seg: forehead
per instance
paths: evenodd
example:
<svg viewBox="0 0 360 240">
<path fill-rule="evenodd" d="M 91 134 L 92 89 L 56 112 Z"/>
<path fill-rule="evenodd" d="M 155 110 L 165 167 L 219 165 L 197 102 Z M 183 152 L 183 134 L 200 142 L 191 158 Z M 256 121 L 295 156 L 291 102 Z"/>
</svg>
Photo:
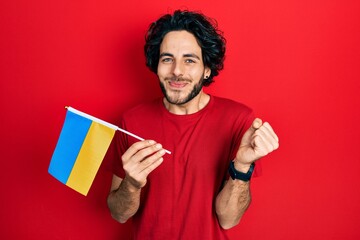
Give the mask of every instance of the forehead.
<svg viewBox="0 0 360 240">
<path fill-rule="evenodd" d="M 168 33 L 164 36 L 163 40 L 160 46 L 160 54 L 166 52 L 173 54 L 187 54 L 192 53 L 197 54 L 201 57 L 201 48 L 198 43 L 197 40 L 194 35 L 184 30 L 180 30 L 182 31 L 172 31 Z"/>
</svg>

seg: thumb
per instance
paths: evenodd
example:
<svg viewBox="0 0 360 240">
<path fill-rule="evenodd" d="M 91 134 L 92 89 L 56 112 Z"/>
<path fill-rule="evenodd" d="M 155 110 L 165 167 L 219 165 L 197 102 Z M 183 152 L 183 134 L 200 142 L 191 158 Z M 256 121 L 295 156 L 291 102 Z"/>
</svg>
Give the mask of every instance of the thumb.
<svg viewBox="0 0 360 240">
<path fill-rule="evenodd" d="M 254 132 L 262 126 L 262 120 L 258 118 L 256 118 L 253 122 L 251 128 L 252 128 Z"/>
<path fill-rule="evenodd" d="M 242 145 L 245 145 L 250 144 L 252 136 L 255 132 L 256 130 L 260 128 L 262 124 L 262 120 L 258 118 L 255 118 L 255 119 L 250 127 L 244 134 L 242 140 Z"/>
</svg>

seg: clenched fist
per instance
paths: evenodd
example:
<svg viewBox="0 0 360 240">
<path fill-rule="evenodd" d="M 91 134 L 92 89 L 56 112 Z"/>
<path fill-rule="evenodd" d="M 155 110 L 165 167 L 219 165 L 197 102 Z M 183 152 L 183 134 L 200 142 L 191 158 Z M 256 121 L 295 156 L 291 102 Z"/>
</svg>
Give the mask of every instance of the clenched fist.
<svg viewBox="0 0 360 240">
<path fill-rule="evenodd" d="M 262 119 L 256 118 L 253 122 L 251 127 L 246 131 L 241 141 L 241 143 L 234 162 L 235 168 L 239 171 L 243 172 L 247 172 L 251 164 L 260 158 L 265 156 L 275 150 L 279 147 L 279 140 L 277 136 L 272 128 L 268 122 L 262 123 Z"/>
</svg>

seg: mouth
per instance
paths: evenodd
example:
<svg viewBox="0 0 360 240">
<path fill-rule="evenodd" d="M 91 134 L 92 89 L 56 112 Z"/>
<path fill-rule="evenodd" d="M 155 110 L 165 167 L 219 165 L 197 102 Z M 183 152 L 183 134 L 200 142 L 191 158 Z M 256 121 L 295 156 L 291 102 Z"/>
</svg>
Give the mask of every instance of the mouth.
<svg viewBox="0 0 360 240">
<path fill-rule="evenodd" d="M 170 88 L 176 90 L 180 90 L 186 87 L 191 81 L 187 79 L 179 77 L 167 77 L 169 78 L 165 78 L 165 80 L 168 84 Z"/>
<path fill-rule="evenodd" d="M 188 83 L 184 81 L 170 81 L 168 82 L 170 87 L 176 89 L 180 89 L 185 87 Z"/>
</svg>

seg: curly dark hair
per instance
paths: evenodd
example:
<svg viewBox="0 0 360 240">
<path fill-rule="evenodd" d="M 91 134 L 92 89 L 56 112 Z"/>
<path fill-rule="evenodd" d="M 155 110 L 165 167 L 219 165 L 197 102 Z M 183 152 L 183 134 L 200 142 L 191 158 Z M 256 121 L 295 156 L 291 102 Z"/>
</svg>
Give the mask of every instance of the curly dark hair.
<svg viewBox="0 0 360 240">
<path fill-rule="evenodd" d="M 146 59 L 146 65 L 152 72 L 157 73 L 160 51 L 160 46 L 165 35 L 170 32 L 184 30 L 193 34 L 202 50 L 202 58 L 205 66 L 211 68 L 211 75 L 203 81 L 203 86 L 209 86 L 213 81 L 214 83 L 213 77 L 218 75 L 220 70 L 222 70 L 225 56 L 225 49 L 226 41 L 221 31 L 217 27 L 217 22 L 213 19 L 209 18 L 202 14 L 197 12 L 193 12 L 186 10 L 176 10 L 173 15 L 169 14 L 164 15 L 150 25 L 149 29 L 145 37 L 146 42 L 144 48 Z"/>
</svg>

